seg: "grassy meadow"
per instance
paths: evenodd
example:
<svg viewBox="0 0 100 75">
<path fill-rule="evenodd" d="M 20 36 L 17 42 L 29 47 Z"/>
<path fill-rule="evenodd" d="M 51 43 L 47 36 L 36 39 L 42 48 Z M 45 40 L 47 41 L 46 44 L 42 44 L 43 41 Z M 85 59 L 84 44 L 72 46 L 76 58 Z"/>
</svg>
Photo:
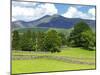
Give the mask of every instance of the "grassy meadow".
<svg viewBox="0 0 100 75">
<path fill-rule="evenodd" d="M 86 50 L 81 48 L 61 48 L 62 50 L 62 52 L 58 53 L 42 52 L 26 51 L 13 51 L 12 54 L 12 74 L 27 73 L 42 72 L 57 71 L 62 71 L 66 70 L 67 71 L 72 70 L 76 70 L 91 69 L 95 69 L 95 50 L 93 51 Z M 32 59 L 32 56 L 34 56 L 38 57 L 39 55 L 39 58 L 34 58 L 34 57 Z M 23 59 L 20 59 L 21 58 Z"/>
</svg>

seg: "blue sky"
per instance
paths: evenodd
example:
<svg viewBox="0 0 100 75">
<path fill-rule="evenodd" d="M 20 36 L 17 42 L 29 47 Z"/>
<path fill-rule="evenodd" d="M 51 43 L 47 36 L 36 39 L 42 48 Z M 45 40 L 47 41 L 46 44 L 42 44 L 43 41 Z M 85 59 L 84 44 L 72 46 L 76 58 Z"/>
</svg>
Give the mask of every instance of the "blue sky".
<svg viewBox="0 0 100 75">
<path fill-rule="evenodd" d="M 46 15 L 51 15 L 51 16 L 55 14 L 58 14 L 63 16 L 67 18 L 79 18 L 86 19 L 95 20 L 95 6 L 88 6 L 78 5 L 60 4 L 46 3 L 32 2 L 20 2 L 12 1 L 12 21 L 20 20 L 29 21 L 38 19 Z"/>
</svg>

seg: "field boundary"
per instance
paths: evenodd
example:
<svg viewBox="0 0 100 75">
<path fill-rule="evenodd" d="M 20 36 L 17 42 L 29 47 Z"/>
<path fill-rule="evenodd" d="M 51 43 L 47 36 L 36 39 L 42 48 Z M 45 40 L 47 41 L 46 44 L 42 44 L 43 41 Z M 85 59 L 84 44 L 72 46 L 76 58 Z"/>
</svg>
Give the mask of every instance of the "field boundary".
<svg viewBox="0 0 100 75">
<path fill-rule="evenodd" d="M 12 58 L 12 60 L 31 60 L 44 58 L 49 59 L 60 61 L 62 61 L 68 63 L 81 64 L 91 65 L 95 65 L 95 62 L 92 62 L 80 61 L 80 59 L 77 60 L 77 58 L 75 59 L 70 57 L 64 56 L 53 56 L 47 55 L 43 56 L 45 55 L 42 56 L 30 55 L 29 55 L 13 55 Z M 89 59 L 89 58 L 88 57 L 88 59 Z M 91 58 L 90 59 L 91 61 Z"/>
</svg>

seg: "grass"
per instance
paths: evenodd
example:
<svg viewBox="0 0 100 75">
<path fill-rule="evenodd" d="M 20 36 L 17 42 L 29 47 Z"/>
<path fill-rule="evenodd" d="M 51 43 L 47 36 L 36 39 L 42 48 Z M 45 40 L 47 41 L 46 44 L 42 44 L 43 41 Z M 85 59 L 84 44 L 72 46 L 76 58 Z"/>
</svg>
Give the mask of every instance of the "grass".
<svg viewBox="0 0 100 75">
<path fill-rule="evenodd" d="M 21 33 L 28 31 L 26 30 L 31 30 L 33 32 L 38 32 L 36 31 L 43 32 L 44 32 L 48 30 L 50 28 L 45 28 L 41 27 L 43 28 L 39 27 L 35 27 L 31 28 L 23 28 L 13 29 L 12 31 L 16 30 Z"/>
<path fill-rule="evenodd" d="M 72 28 L 70 29 L 58 28 L 49 28 L 49 30 L 55 30 L 59 33 L 63 33 L 67 35 L 69 35 L 69 34 L 72 30 Z"/>
<path fill-rule="evenodd" d="M 65 33 L 69 34 L 69 32 L 73 29 L 69 29 L 59 28 L 54 28 L 42 27 L 35 27 L 31 28 L 27 28 L 15 29 L 16 30 L 21 33 L 28 31 L 26 30 L 31 30 L 33 32 L 37 32 L 37 31 L 41 32 L 45 32 L 49 30 L 55 30 L 59 33 Z M 14 31 L 14 30 L 13 29 L 13 31 Z"/>
<path fill-rule="evenodd" d="M 49 59 L 45 58 L 40 58 L 40 59 L 24 60 L 12 60 L 12 74 L 23 73 L 39 72 L 55 71 L 70 70 L 75 70 L 90 69 L 95 69 L 95 65 L 80 64 L 70 63 L 65 62 L 58 60 Z M 81 48 L 62 48 L 62 51 L 59 53 L 42 52 L 33 52 L 25 51 L 27 52 L 17 51 L 12 51 L 12 55 L 14 56 L 15 55 L 27 55 L 42 56 L 48 56 L 46 55 L 51 56 L 56 56 L 67 57 L 71 57 L 69 58 L 75 60 L 79 61 L 88 62 L 94 62 L 95 64 L 95 50 L 93 51 L 86 50 Z"/>
<path fill-rule="evenodd" d="M 52 60 L 48 59 L 50 60 L 46 59 L 36 59 L 34 60 L 18 60 L 12 61 L 12 74 L 23 73 L 39 72 L 43 72 L 54 71 L 58 71 L 69 70 L 73 70 L 88 69 L 95 69 L 95 66 L 93 65 L 85 65 L 75 64 L 67 63 L 55 60 Z"/>
<path fill-rule="evenodd" d="M 59 53 L 55 55 L 59 55 L 72 57 L 87 58 L 94 58 L 95 56 L 95 49 L 94 51 L 90 51 L 85 49 L 79 48 L 67 48 L 69 49 L 64 48 L 61 50 L 64 50 L 60 53 Z"/>
<path fill-rule="evenodd" d="M 24 52 L 20 51 L 14 51 L 13 50 L 12 55 L 39 55 L 37 56 L 41 55 L 39 56 L 43 55 L 47 55 L 60 56 L 66 56 L 70 57 L 83 58 L 95 58 L 95 50 L 93 51 L 86 50 L 81 48 L 62 48 L 62 51 L 59 53 L 55 53 L 45 52 L 47 53 L 41 52 L 35 52 L 31 51 L 33 52 L 28 51 Z"/>
</svg>

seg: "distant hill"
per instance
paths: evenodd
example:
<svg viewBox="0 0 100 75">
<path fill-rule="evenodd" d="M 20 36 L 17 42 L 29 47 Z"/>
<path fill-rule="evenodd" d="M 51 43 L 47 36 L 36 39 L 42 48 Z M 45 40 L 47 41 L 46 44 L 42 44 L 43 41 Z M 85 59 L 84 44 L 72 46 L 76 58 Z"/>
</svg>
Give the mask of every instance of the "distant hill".
<svg viewBox="0 0 100 75">
<path fill-rule="evenodd" d="M 94 31 L 95 29 L 96 24 L 95 26 L 95 20 L 82 19 L 78 18 L 66 18 L 62 16 L 58 15 L 55 15 L 51 16 L 47 15 L 37 20 L 33 21 L 26 22 L 24 21 L 16 21 L 12 22 L 11 26 L 12 24 L 12 29 L 16 29 L 19 28 L 17 29 L 22 28 L 27 28 L 40 27 L 53 28 L 63 28 L 68 29 L 72 28 L 75 24 L 82 20 L 88 24 Z"/>
</svg>

